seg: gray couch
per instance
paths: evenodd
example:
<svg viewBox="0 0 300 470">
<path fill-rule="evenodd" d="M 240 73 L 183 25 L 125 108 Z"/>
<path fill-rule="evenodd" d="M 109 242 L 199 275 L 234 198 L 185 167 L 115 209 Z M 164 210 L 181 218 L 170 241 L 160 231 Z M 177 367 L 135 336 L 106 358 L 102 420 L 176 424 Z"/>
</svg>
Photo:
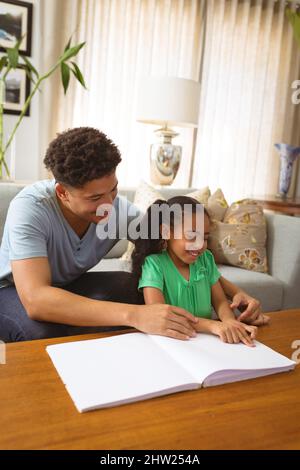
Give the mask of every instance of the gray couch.
<svg viewBox="0 0 300 470">
<path fill-rule="evenodd" d="M 269 268 L 269 274 L 257 273 L 230 266 L 222 265 L 218 267 L 224 276 L 260 300 L 265 311 L 272 311 L 290 308 L 300 308 L 300 218 L 266 212 L 267 226 L 267 249 Z M 127 246 L 127 242 L 122 239 L 93 270 L 130 270 L 129 263 L 120 259 Z M 10 200 L 22 189 L 23 185 L 0 182 L 0 241 L 1 239 L 6 214 Z M 166 188 L 161 191 L 166 198 L 178 194 L 184 194 L 191 191 L 191 189 L 180 189 Z M 135 193 L 134 189 L 121 189 L 120 194 L 125 196 L 132 201 Z"/>
</svg>

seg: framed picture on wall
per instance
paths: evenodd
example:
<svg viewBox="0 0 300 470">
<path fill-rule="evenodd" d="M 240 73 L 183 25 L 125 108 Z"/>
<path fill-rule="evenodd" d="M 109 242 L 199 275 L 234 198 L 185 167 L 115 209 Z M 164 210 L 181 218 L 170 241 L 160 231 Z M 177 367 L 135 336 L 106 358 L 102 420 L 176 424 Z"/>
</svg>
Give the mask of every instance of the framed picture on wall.
<svg viewBox="0 0 300 470">
<path fill-rule="evenodd" d="M 24 105 L 26 100 L 30 93 L 30 81 L 27 76 L 25 69 L 21 67 L 17 67 L 16 69 L 10 71 L 7 76 L 5 80 L 4 102 L 3 105 L 5 114 L 19 115 Z M 25 115 L 28 116 L 30 115 L 30 111 L 28 107 Z"/>
<path fill-rule="evenodd" d="M 19 50 L 22 55 L 31 56 L 32 28 L 32 3 L 15 0 L 0 0 L 0 51 L 10 47 L 14 47 L 17 41 L 23 37 Z"/>
</svg>

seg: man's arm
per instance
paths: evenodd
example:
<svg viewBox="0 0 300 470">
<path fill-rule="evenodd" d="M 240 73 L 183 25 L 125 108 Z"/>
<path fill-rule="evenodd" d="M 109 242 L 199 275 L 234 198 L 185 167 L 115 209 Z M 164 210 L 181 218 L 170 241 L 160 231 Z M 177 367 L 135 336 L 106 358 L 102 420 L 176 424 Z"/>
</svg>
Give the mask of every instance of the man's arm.
<svg viewBox="0 0 300 470">
<path fill-rule="evenodd" d="M 225 293 L 228 298 L 233 299 L 233 297 L 237 294 L 241 292 L 243 292 L 242 289 L 237 286 L 223 277 L 222 275 L 219 279 L 220 282 Z"/>
<path fill-rule="evenodd" d="M 197 320 L 189 313 L 183 309 L 166 305 L 150 305 L 144 306 L 94 300 L 51 286 L 51 273 L 48 259 L 43 257 L 12 261 L 12 271 L 16 288 L 22 303 L 30 318 L 34 320 L 59 323 L 80 326 L 129 326 L 151 334 L 159 334 L 181 339 L 186 339 L 192 336 L 194 331 L 193 325 Z"/>
<path fill-rule="evenodd" d="M 241 321 L 252 324 L 254 322 L 261 316 L 262 312 L 261 305 L 259 301 L 249 295 L 244 291 L 240 288 L 226 279 L 222 276 L 219 280 L 220 280 L 221 284 L 226 295 L 232 302 L 230 306 L 231 309 L 238 308 L 242 312 L 238 319 Z"/>
</svg>

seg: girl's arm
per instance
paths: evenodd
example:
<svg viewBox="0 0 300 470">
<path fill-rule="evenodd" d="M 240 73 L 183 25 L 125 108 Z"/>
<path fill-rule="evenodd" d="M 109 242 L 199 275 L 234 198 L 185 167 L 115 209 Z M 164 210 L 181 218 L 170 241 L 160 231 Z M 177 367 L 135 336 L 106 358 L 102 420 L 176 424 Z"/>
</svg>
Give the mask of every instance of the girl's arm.
<svg viewBox="0 0 300 470">
<path fill-rule="evenodd" d="M 241 341 L 245 344 L 252 346 L 253 344 L 252 338 L 254 340 L 258 327 L 246 325 L 236 320 L 232 310 L 229 305 L 221 284 L 218 280 L 211 288 L 212 304 L 221 322 L 215 322 L 215 334 L 219 335 L 223 341 L 231 343 L 237 343 Z"/>
<path fill-rule="evenodd" d="M 166 318 L 167 324 L 167 336 L 176 337 L 178 339 L 188 339 L 196 336 L 196 328 L 198 324 L 195 318 L 195 322 L 196 323 L 192 324 L 182 317 L 181 317 L 180 313 L 179 308 L 170 306 L 174 313 L 177 313 L 177 321 L 180 325 L 181 329 L 181 333 L 179 333 L 175 330 L 174 321 L 173 323 Z M 151 287 L 144 287 L 143 290 L 144 300 L 146 305 L 155 304 L 166 304 L 165 299 L 163 294 L 161 290 L 157 288 Z"/>
<path fill-rule="evenodd" d="M 166 303 L 164 297 L 164 296 L 160 289 L 152 287 L 144 287 L 143 289 L 143 293 L 145 304 L 164 304 Z"/>
<path fill-rule="evenodd" d="M 232 343 L 233 342 L 240 342 L 240 337 L 235 332 L 231 334 L 229 330 L 234 329 L 234 327 L 217 321 L 203 318 L 198 318 L 198 322 L 196 325 L 196 331 L 199 333 L 211 333 L 220 336 L 223 341 Z M 234 321 L 241 330 L 244 330 L 243 326 L 240 322 L 236 321 L 233 313 L 230 309 L 221 285 L 219 289 L 215 289 L 217 293 L 215 297 L 218 298 L 218 307 L 214 306 L 215 310 L 218 311 L 219 317 L 222 321 L 230 320 Z M 143 292 L 145 304 L 165 304 L 165 299 L 160 289 L 152 287 L 144 287 Z M 253 344 L 247 333 L 245 330 L 244 335 L 246 344 Z M 237 341 L 233 341 L 234 337 Z M 241 332 L 240 336 L 242 336 Z"/>
<path fill-rule="evenodd" d="M 145 304 L 158 304 L 165 303 L 165 300 L 163 294 L 159 289 L 151 287 L 144 287 L 143 290 Z M 195 328 L 197 332 L 201 333 L 210 332 L 208 333 L 213 333 L 213 329 L 215 325 L 216 322 L 212 320 L 203 318 L 197 318 L 198 322 L 197 323 L 194 327 Z"/>
<path fill-rule="evenodd" d="M 232 319 L 235 320 L 235 317 L 233 312 L 229 306 L 228 302 L 221 284 L 219 280 L 216 283 L 212 285 L 211 290 L 212 303 L 215 310 L 218 316 L 221 321 L 224 321 Z"/>
<path fill-rule="evenodd" d="M 237 343 L 241 341 L 248 345 L 253 345 L 253 342 L 247 332 L 248 330 L 254 339 L 256 327 L 245 325 L 235 320 L 234 314 L 229 307 L 228 303 L 222 288 L 218 281 L 213 287 L 214 289 L 214 295 L 212 288 L 213 305 L 222 322 L 203 318 L 198 318 L 198 322 L 194 326 L 197 332 L 202 333 L 211 333 L 219 336 L 224 342 Z M 165 299 L 161 290 L 153 287 L 144 287 L 143 292 L 145 304 L 166 304 Z M 214 297 L 216 302 L 214 305 Z M 197 335 L 189 335 L 193 337 Z"/>
</svg>

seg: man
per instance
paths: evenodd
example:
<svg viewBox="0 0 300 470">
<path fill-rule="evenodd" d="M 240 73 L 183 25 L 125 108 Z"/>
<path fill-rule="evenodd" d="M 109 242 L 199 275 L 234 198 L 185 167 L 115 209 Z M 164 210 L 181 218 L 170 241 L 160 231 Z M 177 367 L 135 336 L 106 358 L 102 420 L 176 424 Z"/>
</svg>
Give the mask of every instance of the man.
<svg viewBox="0 0 300 470">
<path fill-rule="evenodd" d="M 0 253 L 0 339 L 9 342 L 86 333 L 122 326 L 136 328 L 144 332 L 169 336 L 174 338 L 187 339 L 195 335 L 194 325 L 197 320 L 188 312 L 180 308 L 166 305 L 142 305 L 130 273 L 120 272 L 86 272 L 97 264 L 118 240 L 98 239 L 96 227 L 104 216 L 97 216 L 97 208 L 102 205 L 113 207 L 121 220 L 128 217 L 117 191 L 116 169 L 121 160 L 120 152 L 112 141 L 96 129 L 84 127 L 69 130 L 57 136 L 49 146 L 44 161 L 46 168 L 53 173 L 55 180 L 42 181 L 27 187 L 18 194 L 11 203 L 8 211 Z M 221 281 L 227 295 L 232 299 L 232 306 L 246 308 L 240 319 L 254 323 L 260 311 L 259 302 L 222 277 Z"/>
</svg>

